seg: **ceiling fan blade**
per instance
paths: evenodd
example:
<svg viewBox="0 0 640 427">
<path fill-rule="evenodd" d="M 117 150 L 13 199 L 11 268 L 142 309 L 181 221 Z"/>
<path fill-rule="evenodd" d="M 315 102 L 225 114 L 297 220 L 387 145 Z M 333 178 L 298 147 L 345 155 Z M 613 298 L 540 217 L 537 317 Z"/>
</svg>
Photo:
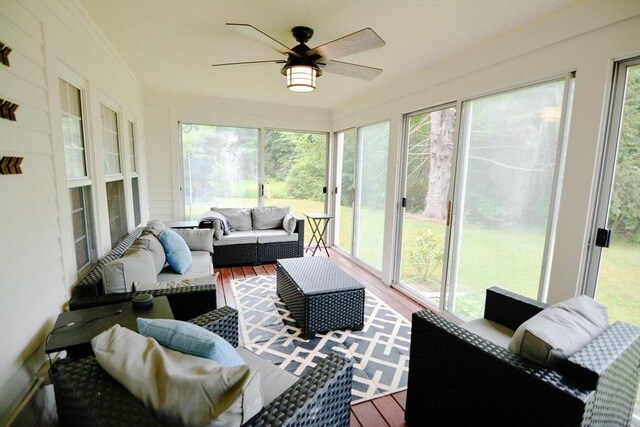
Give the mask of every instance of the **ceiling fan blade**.
<svg viewBox="0 0 640 427">
<path fill-rule="evenodd" d="M 372 80 L 380 74 L 383 70 L 378 68 L 370 67 L 356 64 L 337 61 L 327 61 L 326 64 L 318 63 L 320 66 L 323 72 L 328 72 L 365 80 Z"/>
<path fill-rule="evenodd" d="M 387 44 L 370 28 L 366 28 L 361 30 L 324 44 L 308 51 L 307 55 L 319 55 L 320 57 L 335 58 L 349 55 L 385 46 Z"/>
<path fill-rule="evenodd" d="M 261 42 L 284 55 L 288 55 L 289 54 L 298 57 L 299 55 L 285 45 L 265 33 L 249 24 L 226 23 L 226 25 L 238 32 L 248 37 Z"/>
<path fill-rule="evenodd" d="M 212 64 L 212 67 L 224 66 L 235 65 L 251 64 L 262 63 L 286 63 L 286 61 L 284 60 L 266 60 L 264 61 L 252 61 L 240 62 L 228 63 Z"/>
</svg>

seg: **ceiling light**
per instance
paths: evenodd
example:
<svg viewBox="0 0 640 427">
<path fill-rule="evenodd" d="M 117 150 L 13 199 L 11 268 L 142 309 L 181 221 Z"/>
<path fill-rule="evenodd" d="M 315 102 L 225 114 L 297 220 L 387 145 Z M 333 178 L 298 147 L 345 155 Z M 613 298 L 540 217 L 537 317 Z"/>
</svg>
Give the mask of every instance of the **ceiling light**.
<svg viewBox="0 0 640 427">
<path fill-rule="evenodd" d="M 311 66 L 303 65 L 294 65 L 286 68 L 286 80 L 288 89 L 295 92 L 309 92 L 315 90 L 316 85 L 317 69 Z"/>
</svg>

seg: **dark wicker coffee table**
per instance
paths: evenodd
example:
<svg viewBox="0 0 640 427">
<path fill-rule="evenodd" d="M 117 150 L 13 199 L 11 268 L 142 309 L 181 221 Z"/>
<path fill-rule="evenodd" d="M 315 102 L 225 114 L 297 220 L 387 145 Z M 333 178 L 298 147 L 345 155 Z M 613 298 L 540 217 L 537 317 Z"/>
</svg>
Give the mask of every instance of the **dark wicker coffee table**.
<svg viewBox="0 0 640 427">
<path fill-rule="evenodd" d="M 277 260 L 277 293 L 284 302 L 301 329 L 303 338 L 310 339 L 317 332 L 346 328 L 356 330 L 362 329 L 364 325 L 364 313 L 365 289 L 363 285 L 341 270 L 329 258 L 311 257 L 301 258 L 281 259 Z"/>
</svg>

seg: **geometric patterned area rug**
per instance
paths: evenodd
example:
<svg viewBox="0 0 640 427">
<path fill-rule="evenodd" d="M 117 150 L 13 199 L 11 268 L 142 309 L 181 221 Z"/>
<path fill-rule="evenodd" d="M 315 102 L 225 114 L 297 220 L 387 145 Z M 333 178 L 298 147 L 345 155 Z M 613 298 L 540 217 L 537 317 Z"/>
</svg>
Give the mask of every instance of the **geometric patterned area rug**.
<svg viewBox="0 0 640 427">
<path fill-rule="evenodd" d="M 352 394 L 352 404 L 407 389 L 410 335 L 410 323 L 370 292 L 365 291 L 365 323 L 362 331 L 338 330 L 315 334 L 315 338 L 307 340 L 300 337 L 301 331 L 285 305 L 276 293 L 276 276 L 256 276 L 247 278 L 233 280 L 231 284 L 239 314 L 240 334 L 240 344 L 282 368 L 298 376 L 304 374 L 330 353 L 334 352 L 352 359 L 354 363 Z"/>
</svg>

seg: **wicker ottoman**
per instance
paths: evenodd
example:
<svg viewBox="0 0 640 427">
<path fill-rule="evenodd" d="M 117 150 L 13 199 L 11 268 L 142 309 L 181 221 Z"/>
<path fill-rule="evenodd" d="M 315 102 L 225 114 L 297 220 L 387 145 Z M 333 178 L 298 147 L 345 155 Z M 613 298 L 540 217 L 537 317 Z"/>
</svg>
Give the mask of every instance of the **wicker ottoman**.
<svg viewBox="0 0 640 427">
<path fill-rule="evenodd" d="M 346 328 L 356 330 L 362 329 L 364 325 L 364 303 L 365 299 L 364 286 L 337 267 L 329 258 L 318 257 L 282 259 L 277 260 L 277 293 L 284 302 L 301 329 L 303 338 L 310 339 L 317 332 Z"/>
</svg>

